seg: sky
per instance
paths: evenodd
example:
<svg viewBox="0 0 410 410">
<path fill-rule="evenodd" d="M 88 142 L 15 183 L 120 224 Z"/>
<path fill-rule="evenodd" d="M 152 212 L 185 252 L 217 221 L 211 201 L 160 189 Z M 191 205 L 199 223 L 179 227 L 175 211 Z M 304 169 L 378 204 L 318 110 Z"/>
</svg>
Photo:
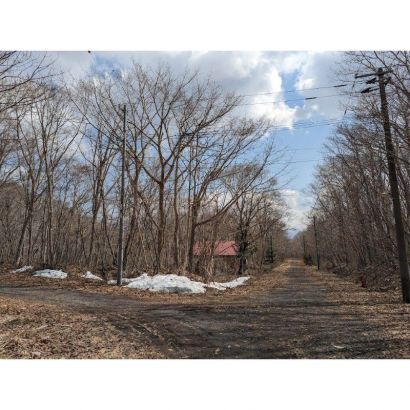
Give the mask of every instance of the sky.
<svg viewBox="0 0 410 410">
<path fill-rule="evenodd" d="M 343 118 L 345 98 L 340 91 L 349 91 L 348 87 L 342 88 L 331 87 L 340 84 L 334 72 L 343 56 L 339 52 L 258 51 L 238 51 L 226 52 L 218 51 L 110 52 L 85 52 L 65 51 L 63 52 L 49 52 L 50 56 L 63 71 L 67 79 L 77 79 L 90 73 L 125 69 L 134 61 L 148 65 L 154 65 L 160 62 L 168 63 L 175 72 L 182 72 L 188 69 L 198 69 L 202 76 L 210 76 L 225 89 L 242 95 L 257 94 L 245 97 L 244 102 L 251 104 L 240 108 L 247 116 L 256 117 L 264 115 L 273 120 L 275 125 L 274 133 L 277 147 L 284 151 L 283 156 L 271 170 L 275 173 L 287 167 L 278 177 L 279 186 L 288 209 L 287 227 L 291 235 L 305 228 L 307 220 L 306 216 L 313 203 L 309 190 L 314 178 L 315 169 L 323 157 L 323 145 L 337 123 Z M 306 98 L 318 97 L 310 100 Z"/>
</svg>

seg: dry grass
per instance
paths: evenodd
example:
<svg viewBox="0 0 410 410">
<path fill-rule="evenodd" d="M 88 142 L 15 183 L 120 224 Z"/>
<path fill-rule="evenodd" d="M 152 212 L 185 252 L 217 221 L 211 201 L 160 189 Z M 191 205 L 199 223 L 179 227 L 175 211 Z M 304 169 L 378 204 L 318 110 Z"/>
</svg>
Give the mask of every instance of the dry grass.
<svg viewBox="0 0 410 410">
<path fill-rule="evenodd" d="M 337 305 L 339 313 L 364 318 L 373 325 L 373 331 L 376 337 L 382 340 L 388 340 L 389 348 L 386 353 L 386 357 L 401 358 L 410 358 L 410 305 L 402 303 L 401 294 L 398 290 L 379 292 L 366 289 L 348 279 L 343 279 L 334 274 L 328 272 L 318 271 L 312 267 L 307 268 L 308 274 L 327 289 L 327 296 L 328 302 Z"/>
<path fill-rule="evenodd" d="M 339 302 L 349 304 L 360 304 L 365 305 L 378 303 L 379 304 L 400 304 L 401 300 L 401 295 L 399 290 L 379 291 L 363 288 L 359 282 L 354 282 L 349 278 L 342 278 L 335 274 L 327 271 L 317 271 L 316 267 L 309 266 L 311 267 L 306 267 L 306 271 L 316 280 L 324 284 L 327 288 L 332 299 Z"/>
<path fill-rule="evenodd" d="M 94 316 L 87 314 L 78 314 L 42 303 L 28 302 L 0 296 L 0 358 L 60 358 L 79 359 L 83 358 L 92 359 L 131 358 L 159 358 L 163 356 L 144 342 L 135 331 L 128 339 L 113 326 Z"/>
</svg>

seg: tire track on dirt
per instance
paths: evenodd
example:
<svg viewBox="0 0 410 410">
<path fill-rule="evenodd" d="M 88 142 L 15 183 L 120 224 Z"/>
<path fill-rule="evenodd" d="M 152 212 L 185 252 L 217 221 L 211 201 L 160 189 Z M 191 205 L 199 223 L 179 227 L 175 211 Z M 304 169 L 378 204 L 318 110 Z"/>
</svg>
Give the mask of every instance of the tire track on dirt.
<svg viewBox="0 0 410 410">
<path fill-rule="evenodd" d="M 81 292 L 61 289 L 56 290 L 22 287 L 0 287 L 0 293 L 59 305 L 77 311 L 96 315 L 113 325 L 128 338 L 137 333 L 162 352 L 165 357 L 174 358 L 323 358 L 392 357 L 392 346 L 399 347 L 399 342 L 394 343 L 388 338 L 379 325 L 365 316 L 361 305 L 337 303 L 329 298 L 330 293 L 324 282 L 314 280 L 302 264 L 294 260 L 287 271 L 288 280 L 281 286 L 264 292 L 232 298 L 228 296 L 221 301 L 213 301 L 207 304 L 189 303 L 162 304 L 157 302 L 140 301 L 122 296 Z"/>
</svg>

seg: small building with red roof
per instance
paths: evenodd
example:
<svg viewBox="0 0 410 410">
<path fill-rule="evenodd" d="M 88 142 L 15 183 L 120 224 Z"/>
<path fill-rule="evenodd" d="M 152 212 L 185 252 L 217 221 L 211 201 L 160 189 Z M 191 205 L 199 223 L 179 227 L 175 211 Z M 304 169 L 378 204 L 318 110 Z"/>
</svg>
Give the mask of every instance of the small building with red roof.
<svg viewBox="0 0 410 410">
<path fill-rule="evenodd" d="M 217 241 L 215 245 L 213 256 L 216 257 L 238 257 L 238 247 L 235 241 Z M 195 243 L 193 250 L 195 256 L 199 257 L 202 256 L 208 256 L 210 252 L 210 244 Z"/>
<path fill-rule="evenodd" d="M 231 241 L 219 241 L 214 244 L 214 248 L 213 255 L 214 259 L 213 261 L 215 274 L 233 274 L 237 272 L 239 259 L 238 256 L 238 246 L 235 241 L 229 240 Z M 198 242 L 194 244 L 193 252 L 196 260 L 195 272 L 200 273 L 204 260 L 211 256 L 211 243 L 207 242 Z"/>
</svg>

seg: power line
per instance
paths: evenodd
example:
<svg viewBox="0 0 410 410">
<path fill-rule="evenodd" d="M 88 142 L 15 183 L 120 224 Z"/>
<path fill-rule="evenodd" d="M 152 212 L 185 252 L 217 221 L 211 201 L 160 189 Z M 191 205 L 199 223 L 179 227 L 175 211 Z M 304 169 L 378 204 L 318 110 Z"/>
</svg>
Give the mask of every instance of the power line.
<svg viewBox="0 0 410 410">
<path fill-rule="evenodd" d="M 287 130 L 291 131 L 294 129 L 305 129 L 319 127 L 323 127 L 341 124 L 341 120 L 336 119 L 331 119 L 327 120 L 315 121 L 310 122 L 306 121 L 295 122 L 290 129 L 287 124 L 277 125 L 270 128 L 270 130 L 277 131 L 283 130 Z M 226 128 L 223 127 L 219 127 L 208 131 L 202 131 L 198 132 L 199 137 L 200 136 L 214 135 Z M 176 140 L 181 138 L 181 134 L 174 134 L 176 135 L 163 136 L 163 141 L 169 139 L 174 139 Z M 18 138 L 7 138 L 1 137 L 0 141 L 18 141 Z M 14 119 L 7 119 L 10 120 L 16 120 Z M 305 150 L 304 148 L 300 150 Z M 189 135 L 189 133 L 186 134 Z"/>
<path fill-rule="evenodd" d="M 284 103 L 300 101 L 309 101 L 318 99 L 322 98 L 326 98 L 338 96 L 342 96 L 344 94 L 332 94 L 330 95 L 317 96 L 305 97 L 301 98 L 284 100 L 270 101 L 265 101 L 249 103 L 244 103 L 236 104 L 236 106 L 248 106 L 262 104 L 271 104 Z"/>
<path fill-rule="evenodd" d="M 238 94 L 238 97 L 249 97 L 269 95 L 295 93 L 307 91 L 311 91 L 325 89 L 330 89 L 343 88 L 348 86 L 350 82 L 344 82 L 346 83 L 325 86 L 313 87 L 306 88 L 290 89 L 277 91 L 257 93 L 247 94 Z M 214 98 L 202 98 L 198 101 L 206 101 Z M 364 80 L 357 81 L 356 80 L 352 82 L 361 83 L 366 81 Z M 0 102 L 0 104 L 5 105 L 11 103 Z"/>
<path fill-rule="evenodd" d="M 233 104 L 232 109 L 242 106 L 248 106 L 268 104 L 274 104 L 294 102 L 301 101 L 311 101 L 323 98 L 340 97 L 345 94 L 339 93 L 338 94 L 324 95 L 311 96 L 292 99 L 279 100 L 269 101 L 258 101 L 250 103 L 241 103 Z M 203 98 L 198 101 L 208 101 L 213 99 L 211 98 Z M 224 104 L 217 104 L 213 106 L 214 108 L 219 107 L 224 107 Z M 181 104 L 174 106 L 174 108 L 179 108 L 185 105 L 181 103 Z M 126 105 L 132 105 L 136 106 L 136 103 L 129 103 Z M 257 95 L 263 95 L 262 93 Z M 361 93 L 357 93 L 361 95 Z M 239 98 L 242 96 L 238 96 Z"/>
<path fill-rule="evenodd" d="M 302 88 L 290 90 L 285 90 L 269 92 L 250 94 L 240 94 L 241 97 L 247 97 L 263 95 L 280 94 L 292 93 L 317 90 L 323 89 L 340 88 L 346 87 L 350 84 L 346 83 L 343 83 L 345 84 L 340 84 L 324 86 L 307 88 Z"/>
<path fill-rule="evenodd" d="M 366 81 L 367 80 L 362 80 L 354 79 L 356 80 L 344 81 L 343 83 L 327 85 L 325 86 L 312 87 L 300 88 L 280 90 L 278 91 L 266 92 L 246 94 L 238 94 L 239 97 L 243 97 L 263 95 L 293 93 L 300 92 L 317 90 L 326 89 L 334 89 L 348 87 L 350 83 L 355 82 L 356 84 L 361 83 L 365 83 Z"/>
<path fill-rule="evenodd" d="M 271 131 L 277 131 L 286 130 L 291 131 L 294 129 L 305 129 L 326 126 L 338 125 L 342 122 L 336 118 L 331 118 L 318 121 L 304 121 L 296 122 L 290 127 L 286 124 L 278 125 L 274 125 L 268 129 Z M 199 136 L 210 136 L 218 134 L 222 130 L 226 130 L 229 125 L 228 123 L 225 127 L 219 127 L 215 128 L 205 131 L 200 131 L 196 134 Z M 162 141 L 173 139 L 178 140 L 184 135 L 180 134 L 173 134 L 175 135 L 163 136 Z M 193 133 L 186 132 L 185 135 L 188 136 Z M 149 137 L 143 137 L 146 138 L 151 138 Z"/>
</svg>

